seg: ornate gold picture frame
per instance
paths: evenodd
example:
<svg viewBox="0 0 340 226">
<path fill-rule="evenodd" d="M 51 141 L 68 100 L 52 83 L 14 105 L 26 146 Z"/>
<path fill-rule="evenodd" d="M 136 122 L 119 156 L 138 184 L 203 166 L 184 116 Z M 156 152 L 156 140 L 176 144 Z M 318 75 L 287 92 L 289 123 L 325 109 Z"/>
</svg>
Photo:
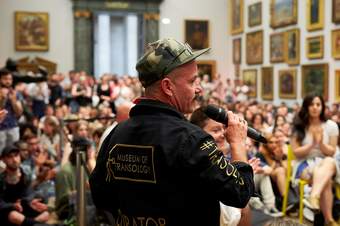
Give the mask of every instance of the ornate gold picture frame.
<svg viewBox="0 0 340 226">
<path fill-rule="evenodd" d="M 311 37 L 307 38 L 306 45 L 306 54 L 307 58 L 312 59 L 319 59 L 323 58 L 324 48 L 324 40 L 323 36 L 314 36 L 316 37 Z"/>
<path fill-rule="evenodd" d="M 236 38 L 238 39 L 233 39 L 233 63 L 235 64 L 239 64 L 241 63 L 242 53 L 242 38 Z"/>
<path fill-rule="evenodd" d="M 216 61 L 214 60 L 200 60 L 196 61 L 198 69 L 198 74 L 201 78 L 206 74 L 208 74 L 210 78 L 210 81 L 213 81 L 215 79 L 216 73 Z"/>
<path fill-rule="evenodd" d="M 298 16 L 297 9 L 297 5 L 298 1 L 296 0 L 271 0 L 271 27 L 276 28 L 286 26 L 297 23 L 297 14 Z"/>
<path fill-rule="evenodd" d="M 194 50 L 198 50 L 202 49 L 210 47 L 209 46 L 209 21 L 207 20 L 185 20 L 185 42 L 187 42 Z"/>
<path fill-rule="evenodd" d="M 311 65 L 303 65 L 302 68 L 302 90 L 301 97 L 304 98 L 307 94 L 312 93 L 316 93 L 323 96 L 326 101 L 328 100 L 328 64 L 313 64 Z"/>
<path fill-rule="evenodd" d="M 231 20 L 230 18 L 231 28 L 231 34 L 233 35 L 238 34 L 243 32 L 244 21 L 243 16 L 244 18 L 244 0 L 230 0 L 231 7 L 230 8 L 230 12 Z"/>
<path fill-rule="evenodd" d="M 250 32 L 252 33 L 247 33 L 246 38 L 246 63 L 249 64 L 262 64 L 263 62 L 263 31 L 261 30 L 262 31 Z"/>
<path fill-rule="evenodd" d="M 286 32 L 285 52 L 286 54 L 286 62 L 290 65 L 298 65 L 300 62 L 300 30 L 298 29 L 293 29 Z"/>
<path fill-rule="evenodd" d="M 340 23 L 340 0 L 333 0 L 332 9 L 332 21 L 337 24 Z"/>
<path fill-rule="evenodd" d="M 259 25 L 261 25 L 262 21 L 262 2 L 259 2 L 248 6 L 248 25 L 249 27 L 253 27 Z"/>
<path fill-rule="evenodd" d="M 340 59 L 340 29 L 336 29 L 338 30 L 333 30 L 332 33 L 332 54 L 333 58 L 338 59 Z"/>
<path fill-rule="evenodd" d="M 323 29 L 324 23 L 324 0 L 307 0 L 306 15 L 307 30 L 310 31 L 316 30 Z"/>
<path fill-rule="evenodd" d="M 286 34 L 285 32 L 281 32 L 279 33 L 271 34 L 270 37 L 270 62 L 273 63 L 280 62 L 284 62 L 286 58 L 286 53 L 285 49 L 286 43 L 285 45 L 286 40 L 285 36 Z"/>
<path fill-rule="evenodd" d="M 296 99 L 297 79 L 297 70 L 295 69 L 287 69 L 283 70 L 280 70 L 279 73 L 279 96 L 280 98 L 289 99 Z"/>
<path fill-rule="evenodd" d="M 18 51 L 47 51 L 49 48 L 49 17 L 48 13 L 40 12 L 15 12 L 15 49 Z"/>
<path fill-rule="evenodd" d="M 273 93 L 274 93 L 273 89 L 274 85 L 273 72 L 273 67 L 263 67 L 261 70 L 261 95 L 263 100 L 273 100 Z"/>
<path fill-rule="evenodd" d="M 340 70 L 336 70 L 335 73 L 335 82 L 336 80 L 335 89 L 335 100 L 339 102 L 340 100 Z"/>
<path fill-rule="evenodd" d="M 248 95 L 248 97 L 254 97 L 254 99 L 257 95 L 257 69 L 250 69 L 246 70 L 243 70 L 243 76 L 242 81 L 243 79 L 243 84 L 248 86 L 249 90 Z"/>
</svg>

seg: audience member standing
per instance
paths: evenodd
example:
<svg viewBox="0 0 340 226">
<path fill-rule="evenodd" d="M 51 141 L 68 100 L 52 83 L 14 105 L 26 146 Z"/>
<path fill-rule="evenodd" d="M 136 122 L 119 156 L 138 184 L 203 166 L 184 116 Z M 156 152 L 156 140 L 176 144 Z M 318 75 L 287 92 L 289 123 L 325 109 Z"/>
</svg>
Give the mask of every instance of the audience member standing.
<svg viewBox="0 0 340 226">
<path fill-rule="evenodd" d="M 145 88 L 145 97 L 139 99 L 130 112 L 130 118 L 116 126 L 104 141 L 99 152 L 96 166 L 90 178 L 90 184 L 93 197 L 97 207 L 110 212 L 116 220 L 116 224 L 123 224 L 123 219 L 132 222 L 142 216 L 147 220 L 163 225 L 219 225 L 219 218 L 220 210 L 219 201 L 237 207 L 244 207 L 254 193 L 253 170 L 247 163 L 245 144 L 247 123 L 231 112 L 228 112 L 229 125 L 225 133 L 236 161 L 229 162 L 223 158 L 223 154 L 217 150 L 217 146 L 213 138 L 201 129 L 187 121 L 184 114 L 193 112 L 197 98 L 202 92 L 200 85 L 196 83 L 197 69 L 195 59 L 209 49 L 193 52 L 189 46 L 170 38 L 166 38 L 149 44 L 147 51 L 137 64 L 140 80 Z"/>
<path fill-rule="evenodd" d="M 5 146 L 7 146 L 19 140 L 19 135 L 18 118 L 23 112 L 23 108 L 21 103 L 16 92 L 13 88 L 13 80 L 12 75 L 9 71 L 5 69 L 0 69 L 0 86 L 1 84 L 0 90 L 0 110 L 5 109 L 7 113 L 4 118 L 0 124 L 0 154 Z"/>
</svg>

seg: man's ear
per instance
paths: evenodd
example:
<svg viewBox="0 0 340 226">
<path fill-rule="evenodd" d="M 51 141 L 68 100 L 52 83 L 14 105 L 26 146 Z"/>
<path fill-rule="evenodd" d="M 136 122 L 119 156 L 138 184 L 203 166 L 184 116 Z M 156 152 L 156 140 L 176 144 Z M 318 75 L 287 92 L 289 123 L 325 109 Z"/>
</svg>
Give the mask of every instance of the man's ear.
<svg viewBox="0 0 340 226">
<path fill-rule="evenodd" d="M 173 94 L 172 90 L 173 86 L 173 83 L 172 82 L 169 78 L 165 78 L 161 80 L 161 85 L 160 83 L 162 91 L 168 96 L 172 96 Z"/>
</svg>

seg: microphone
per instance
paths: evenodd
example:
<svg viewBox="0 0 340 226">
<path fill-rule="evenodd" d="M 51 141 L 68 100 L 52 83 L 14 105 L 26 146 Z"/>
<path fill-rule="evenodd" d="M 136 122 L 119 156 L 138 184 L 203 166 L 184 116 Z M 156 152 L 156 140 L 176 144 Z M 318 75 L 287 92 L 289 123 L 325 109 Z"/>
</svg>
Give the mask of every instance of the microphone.
<svg viewBox="0 0 340 226">
<path fill-rule="evenodd" d="M 212 105 L 209 105 L 205 107 L 203 111 L 208 117 L 227 126 L 228 126 L 228 116 L 223 108 Z M 259 142 L 263 143 L 267 143 L 267 142 L 266 138 L 262 136 L 260 132 L 254 129 L 255 128 L 248 127 L 247 130 L 247 136 Z"/>
</svg>

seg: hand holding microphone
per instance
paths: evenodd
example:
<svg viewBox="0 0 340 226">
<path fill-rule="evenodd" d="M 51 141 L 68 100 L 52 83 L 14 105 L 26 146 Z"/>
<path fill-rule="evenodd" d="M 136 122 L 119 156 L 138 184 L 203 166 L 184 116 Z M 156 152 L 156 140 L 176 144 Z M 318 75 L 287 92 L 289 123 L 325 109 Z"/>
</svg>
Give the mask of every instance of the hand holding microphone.
<svg viewBox="0 0 340 226">
<path fill-rule="evenodd" d="M 216 121 L 226 125 L 228 128 L 229 121 L 231 121 L 231 123 L 235 123 L 235 120 L 239 120 L 240 119 L 231 112 L 227 114 L 226 113 L 224 109 L 213 105 L 208 105 L 205 109 L 204 111 L 208 117 Z M 259 142 L 263 143 L 267 143 L 267 140 L 261 134 L 261 133 L 254 129 L 250 127 L 247 127 L 247 136 Z M 237 117 L 238 119 L 234 118 Z"/>
<path fill-rule="evenodd" d="M 227 140 L 230 145 L 234 144 L 238 146 L 246 143 L 247 131 L 247 122 L 239 117 L 239 116 L 230 111 L 226 112 L 225 112 L 228 119 L 228 123 L 222 123 L 226 125 L 225 134 Z"/>
</svg>

